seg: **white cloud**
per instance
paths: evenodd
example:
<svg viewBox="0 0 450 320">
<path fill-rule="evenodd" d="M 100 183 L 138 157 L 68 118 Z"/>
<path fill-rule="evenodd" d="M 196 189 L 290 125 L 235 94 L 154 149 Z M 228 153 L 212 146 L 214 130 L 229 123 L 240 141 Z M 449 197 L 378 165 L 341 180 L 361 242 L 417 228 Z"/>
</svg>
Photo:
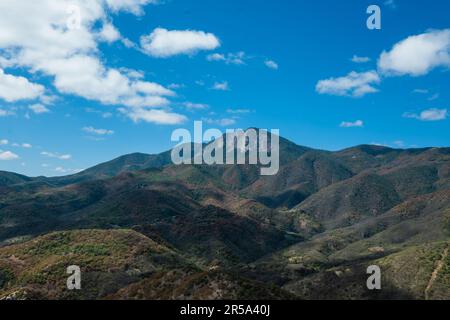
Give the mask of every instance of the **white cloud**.
<svg viewBox="0 0 450 320">
<path fill-rule="evenodd" d="M 378 66 L 381 72 L 387 75 L 398 76 L 406 75 L 415 76 L 419 76 L 427 74 L 433 69 L 440 67 L 450 67 L 450 28 L 443 30 L 436 30 L 425 33 L 419 35 L 411 36 L 406 39 L 399 42 L 388 52 L 384 51 L 381 55 L 378 62 Z"/>
<path fill-rule="evenodd" d="M 74 174 L 82 171 L 84 170 L 76 169 L 67 169 L 63 167 L 59 166 L 54 169 L 55 172 L 62 174 L 67 174 L 72 173 Z"/>
<path fill-rule="evenodd" d="M 56 172 L 61 173 L 65 173 L 68 171 L 62 167 L 56 167 L 55 170 Z"/>
<path fill-rule="evenodd" d="M 142 36 L 140 41 L 143 51 L 151 56 L 161 58 L 165 58 L 177 55 L 184 54 L 190 55 L 202 50 L 213 50 L 220 46 L 220 41 L 214 34 L 201 31 L 189 30 L 169 30 L 162 28 L 156 28 L 150 35 Z"/>
<path fill-rule="evenodd" d="M 364 122 L 361 120 L 356 120 L 358 121 L 350 122 L 345 122 L 345 121 L 340 124 L 340 127 L 345 128 L 359 127 L 363 127 L 364 126 Z"/>
<path fill-rule="evenodd" d="M 440 95 L 439 93 L 437 93 L 433 94 L 430 98 L 429 96 L 428 101 L 433 101 L 439 99 Z"/>
<path fill-rule="evenodd" d="M 87 127 L 84 127 L 82 130 L 87 133 L 91 134 L 102 135 L 113 135 L 114 133 L 114 131 L 113 130 L 103 129 L 97 129 L 91 126 Z"/>
<path fill-rule="evenodd" d="M 54 1 L 50 0 L 26 1 L 2 0 L 0 4 L 0 50 L 2 54 L 1 65 L 10 68 L 20 68 L 35 74 L 48 76 L 53 80 L 53 84 L 60 93 L 74 95 L 108 105 L 126 106 L 131 109 L 138 108 L 160 107 L 168 104 L 167 96 L 174 96 L 172 92 L 153 82 L 138 81 L 135 75 L 117 68 L 111 68 L 106 66 L 98 45 L 99 41 L 116 41 L 121 34 L 111 25 L 109 17 L 112 12 L 126 11 L 135 14 L 143 14 L 143 7 L 147 4 L 158 2 L 154 0 L 66 0 Z M 6 75 L 1 70 L 0 79 L 0 98 L 10 101 L 26 98 L 35 98 L 43 93 L 44 88 L 23 78 Z M 81 18 L 79 28 L 67 28 L 70 15 L 68 8 L 75 6 L 79 8 Z M 10 90 L 11 83 L 19 85 L 20 90 Z M 25 24 L 22 17 L 27 17 Z M 10 85 L 5 87 L 5 82 Z"/>
<path fill-rule="evenodd" d="M 52 165 L 46 163 L 42 163 L 41 166 L 43 168 L 50 169 L 60 174 L 70 174 L 68 173 L 74 174 L 82 171 L 84 170 L 79 169 L 75 169 L 65 168 L 61 166 L 59 166 L 52 168 Z"/>
<path fill-rule="evenodd" d="M 333 78 L 328 79 L 319 81 L 316 86 L 316 91 L 321 94 L 326 94 L 342 96 L 346 96 L 361 97 L 365 95 L 365 94 L 378 92 L 378 90 L 372 86 L 376 84 L 380 83 L 380 78 L 378 74 L 374 71 L 370 71 L 362 73 L 358 73 L 353 71 L 346 76 L 345 77 Z"/>
<path fill-rule="evenodd" d="M 406 118 L 411 118 L 423 121 L 438 121 L 447 119 L 448 113 L 447 109 L 440 109 L 432 108 L 423 111 L 419 114 L 411 113 L 406 113 L 402 116 Z"/>
<path fill-rule="evenodd" d="M 124 67 L 120 68 L 119 70 L 122 72 L 128 77 L 131 79 L 143 79 L 145 76 L 144 72 L 139 70 L 132 69 Z"/>
<path fill-rule="evenodd" d="M 185 88 L 185 85 L 184 84 L 172 83 L 173 84 L 169 84 L 168 87 L 170 89 L 176 90 L 175 89 Z"/>
<path fill-rule="evenodd" d="M 33 147 L 32 146 L 32 145 L 28 143 L 23 143 L 21 144 L 17 143 L 13 143 L 12 146 L 15 147 L 20 147 L 28 149 Z"/>
<path fill-rule="evenodd" d="M 210 106 L 206 104 L 202 104 L 189 102 L 185 102 L 183 105 L 189 110 L 205 110 L 209 108 Z"/>
<path fill-rule="evenodd" d="M 14 76 L 9 74 L 5 74 L 1 68 L 0 71 L 0 98 L 8 102 L 13 102 L 21 100 L 25 100 L 34 99 L 40 96 L 44 92 L 44 88 L 42 85 L 36 84 L 29 82 L 26 78 L 19 76 Z M 1 37 L 1 30 L 0 35 Z"/>
<path fill-rule="evenodd" d="M 0 117 L 5 117 L 10 116 L 15 114 L 13 112 L 1 109 L 0 110 Z"/>
<path fill-rule="evenodd" d="M 227 113 L 234 114 L 246 114 L 251 113 L 251 110 L 247 109 L 227 109 Z"/>
<path fill-rule="evenodd" d="M 29 106 L 30 111 L 31 110 L 36 114 L 50 113 L 49 112 L 51 111 L 48 108 L 41 104 L 36 104 Z"/>
<path fill-rule="evenodd" d="M 54 95 L 49 95 L 43 94 L 45 95 L 41 95 L 39 98 L 42 103 L 46 105 L 53 105 L 59 98 L 58 96 Z"/>
<path fill-rule="evenodd" d="M 397 8 L 397 4 L 396 4 L 395 0 L 386 0 L 384 3 L 384 5 L 390 7 L 391 9 L 395 9 Z"/>
<path fill-rule="evenodd" d="M 429 93 L 429 90 L 425 89 L 417 89 L 413 90 L 413 93 L 421 94 L 425 94 Z"/>
<path fill-rule="evenodd" d="M 62 155 L 58 157 L 58 159 L 63 160 L 69 160 L 73 157 L 71 155 L 65 154 L 67 155 Z"/>
<path fill-rule="evenodd" d="M 107 23 L 103 25 L 102 29 L 99 34 L 100 39 L 109 43 L 112 43 L 120 39 L 121 37 L 120 32 L 111 24 L 109 23 Z"/>
<path fill-rule="evenodd" d="M 404 148 L 405 146 L 405 145 L 404 141 L 400 140 L 397 140 L 393 142 L 394 145 L 400 148 Z"/>
<path fill-rule="evenodd" d="M 117 105 L 124 105 L 130 107 L 149 107 L 165 105 L 169 102 L 161 95 L 173 95 L 173 92 L 164 88 L 160 85 L 155 83 L 132 80 L 118 70 L 114 69 L 105 69 L 97 58 L 93 58 L 88 56 L 74 56 L 66 59 L 52 61 L 48 66 L 57 75 L 55 79 L 55 84 L 61 92 L 69 94 L 76 94 L 90 100 L 97 100 L 104 104 Z"/>
<path fill-rule="evenodd" d="M 124 11 L 130 12 L 136 15 L 142 15 L 143 13 L 143 7 L 148 4 L 157 4 L 161 1 L 159 0 L 106 0 L 107 5 L 115 12 Z"/>
<path fill-rule="evenodd" d="M 69 154 L 62 154 L 62 155 L 58 153 L 48 152 L 45 151 L 40 153 L 42 154 L 40 155 L 45 156 L 51 158 L 56 158 L 60 160 L 69 160 L 73 157 Z"/>
<path fill-rule="evenodd" d="M 114 116 L 113 115 L 111 112 L 104 112 L 91 108 L 85 108 L 85 111 L 89 113 L 99 114 L 102 118 L 107 119 L 108 119 Z"/>
<path fill-rule="evenodd" d="M 213 125 L 218 125 L 223 127 L 233 125 L 237 122 L 236 121 L 235 119 L 227 119 L 229 118 L 219 119 L 203 118 L 202 120 L 208 124 Z"/>
<path fill-rule="evenodd" d="M 278 70 L 279 68 L 279 66 L 275 61 L 271 60 L 267 60 L 264 62 L 267 67 L 274 70 Z"/>
<path fill-rule="evenodd" d="M 175 96 L 174 92 L 158 84 L 154 83 L 141 81 L 136 81 L 132 86 L 135 91 L 140 93 L 152 96 Z"/>
<path fill-rule="evenodd" d="M 212 89 L 214 90 L 223 91 L 228 91 L 230 90 L 229 85 L 227 81 L 223 81 L 225 82 L 217 82 L 213 85 Z"/>
<path fill-rule="evenodd" d="M 214 53 L 215 54 L 211 54 L 207 56 L 207 60 L 210 61 L 226 61 L 226 58 L 224 54 Z"/>
<path fill-rule="evenodd" d="M 9 143 L 10 142 L 6 139 L 1 139 L 0 141 L 0 145 L 8 145 Z"/>
<path fill-rule="evenodd" d="M 359 57 L 361 56 L 354 55 L 351 60 L 352 62 L 357 63 L 366 63 L 371 61 L 372 60 L 368 57 Z"/>
<path fill-rule="evenodd" d="M 228 64 L 242 65 L 245 64 L 245 58 L 246 60 L 245 52 L 237 52 L 239 53 L 234 53 L 222 54 L 216 53 L 208 55 L 207 58 L 208 61 L 222 61 Z"/>
<path fill-rule="evenodd" d="M 133 109 L 120 109 L 121 112 L 137 123 L 142 121 L 150 123 L 168 125 L 173 125 L 183 123 L 188 119 L 184 116 L 176 113 L 169 112 L 164 110 L 155 109 L 135 108 Z"/>
<path fill-rule="evenodd" d="M 19 156 L 9 151 L 0 151 L 0 161 L 9 161 L 19 159 Z"/>
</svg>

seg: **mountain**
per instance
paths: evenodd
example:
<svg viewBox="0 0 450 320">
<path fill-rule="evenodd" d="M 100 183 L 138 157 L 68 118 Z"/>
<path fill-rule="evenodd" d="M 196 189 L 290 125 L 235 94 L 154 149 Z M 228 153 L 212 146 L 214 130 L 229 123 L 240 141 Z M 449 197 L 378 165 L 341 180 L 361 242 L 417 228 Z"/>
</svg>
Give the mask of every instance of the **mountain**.
<svg viewBox="0 0 450 320">
<path fill-rule="evenodd" d="M 155 155 L 136 153 L 122 156 L 110 161 L 95 166 L 78 173 L 69 176 L 52 178 L 48 179 L 48 182 L 59 185 L 66 185 L 96 179 L 102 179 L 116 176 L 121 173 L 126 172 L 135 171 L 152 168 L 161 168 L 171 163 L 171 158 L 170 151 Z"/>
<path fill-rule="evenodd" d="M 12 173 L 0 172 L 0 297 L 94 299 L 197 298 L 201 299 L 272 298 L 328 299 L 333 298 L 372 299 L 450 299 L 450 286 L 445 276 L 448 272 L 448 259 L 445 253 L 450 240 L 450 148 L 397 149 L 365 145 L 334 152 L 305 148 L 280 137 L 280 170 L 276 176 L 260 176 L 258 166 L 244 165 L 171 165 L 170 151 L 158 155 L 130 154 L 99 165 L 72 176 L 53 178 L 30 178 Z M 107 287 L 94 283 L 87 294 L 72 296 L 59 286 L 57 274 L 64 278 L 63 264 L 67 255 L 94 272 L 88 276 L 104 280 L 103 270 L 115 269 L 118 273 L 105 280 Z M 385 290 L 377 292 L 368 291 L 365 285 L 367 279 L 366 268 L 372 264 L 379 264 L 385 274 Z M 142 253 L 152 251 L 155 245 L 164 252 L 164 256 Z M 399 268 L 407 263 L 409 275 L 398 275 Z M 139 270 L 153 267 L 152 271 L 133 273 L 135 263 Z M 45 289 L 39 291 L 37 283 L 45 283 Z M 145 247 L 144 251 L 134 251 L 135 246 Z M 127 262 L 118 266 L 112 260 Z M 200 294 L 191 288 L 202 288 Z M 131 252 L 118 249 L 129 247 Z"/>
<path fill-rule="evenodd" d="M 0 249 L 0 299 L 140 299 L 144 298 L 159 299 L 185 299 L 191 297 L 197 299 L 223 298 L 232 299 L 244 299 L 259 296 L 272 299 L 293 298 L 288 292 L 243 278 L 235 274 L 201 269 L 186 260 L 175 251 L 150 239 L 139 233 L 129 230 L 85 230 L 77 231 L 52 233 L 24 243 Z M 81 265 L 83 291 L 70 291 L 65 288 L 66 268 L 71 265 Z"/>
<path fill-rule="evenodd" d="M 32 179 L 28 177 L 21 175 L 13 173 L 8 172 L 0 171 L 0 187 L 6 187 L 12 185 L 28 182 L 32 181 Z"/>
</svg>

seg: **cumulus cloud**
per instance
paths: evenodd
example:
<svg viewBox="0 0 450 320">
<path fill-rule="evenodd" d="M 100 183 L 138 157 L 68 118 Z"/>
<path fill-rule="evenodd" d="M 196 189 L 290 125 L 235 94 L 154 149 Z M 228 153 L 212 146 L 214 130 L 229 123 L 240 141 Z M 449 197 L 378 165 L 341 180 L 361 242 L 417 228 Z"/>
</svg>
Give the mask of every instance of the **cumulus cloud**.
<svg viewBox="0 0 450 320">
<path fill-rule="evenodd" d="M 392 143 L 397 147 L 402 148 L 406 147 L 405 146 L 405 142 L 401 140 L 397 140 Z"/>
<path fill-rule="evenodd" d="M 150 123 L 159 124 L 173 125 L 183 123 L 188 119 L 183 115 L 175 113 L 169 112 L 165 110 L 155 109 L 135 108 L 130 110 L 122 109 L 119 110 L 136 123 L 141 121 Z"/>
<path fill-rule="evenodd" d="M 87 133 L 92 134 L 105 136 L 103 135 L 113 135 L 114 133 L 114 131 L 113 130 L 103 129 L 98 129 L 91 126 L 87 127 L 84 127 L 82 130 Z"/>
<path fill-rule="evenodd" d="M 9 74 L 5 74 L 1 68 L 0 70 L 0 98 L 8 102 L 15 102 L 21 100 L 27 100 L 34 99 L 40 96 L 44 91 L 44 87 L 38 84 L 32 83 L 25 78 L 20 76 L 14 76 Z M 1 30 L 0 32 L 0 38 L 1 36 Z"/>
<path fill-rule="evenodd" d="M 226 58 L 224 54 L 214 53 L 215 54 L 211 54 L 207 56 L 207 60 L 210 61 L 226 61 Z"/>
<path fill-rule="evenodd" d="M 9 151 L 1 151 L 0 149 L 0 161 L 9 161 L 19 159 L 19 156 Z"/>
<path fill-rule="evenodd" d="M 14 115 L 14 112 L 6 110 L 0 109 L 0 117 L 5 117 L 9 116 Z"/>
<path fill-rule="evenodd" d="M 357 120 L 353 122 L 345 122 L 345 121 L 340 124 L 340 127 L 345 128 L 359 127 L 363 127 L 364 126 L 364 122 L 361 120 Z"/>
<path fill-rule="evenodd" d="M 226 109 L 227 113 L 232 114 L 246 114 L 251 113 L 251 110 L 249 109 Z"/>
<path fill-rule="evenodd" d="M 209 108 L 210 106 L 206 104 L 195 103 L 189 102 L 185 102 L 183 105 L 189 110 L 205 110 Z"/>
<path fill-rule="evenodd" d="M 30 111 L 31 110 L 36 114 L 50 113 L 49 112 L 51 111 L 48 108 L 41 104 L 36 104 L 29 106 Z"/>
<path fill-rule="evenodd" d="M 104 24 L 102 29 L 100 33 L 99 34 L 100 40 L 110 43 L 112 43 L 120 39 L 121 37 L 120 33 L 112 24 L 108 23 L 107 23 L 105 24 Z"/>
<path fill-rule="evenodd" d="M 148 4 L 156 4 L 160 2 L 160 0 L 106 0 L 107 5 L 111 8 L 113 12 L 126 11 L 132 13 L 136 15 L 141 15 L 145 12 L 143 12 L 143 7 Z"/>
<path fill-rule="evenodd" d="M 20 68 L 33 73 L 43 74 L 53 79 L 53 84 L 60 93 L 74 95 L 108 105 L 127 106 L 129 109 L 159 107 L 169 104 L 167 96 L 173 96 L 173 92 L 156 83 L 144 81 L 119 68 L 112 68 L 105 65 L 98 46 L 99 41 L 111 42 L 119 39 L 121 33 L 110 23 L 109 14 L 124 11 L 136 14 L 144 14 L 143 7 L 148 4 L 158 2 L 153 0 L 66 0 L 54 1 L 50 0 L 26 1 L 2 0 L 0 4 L 0 52 L 2 56 L 1 65 L 10 68 Z M 1 70 L 0 77 L 0 98 L 10 101 L 26 98 L 35 98 L 43 93 L 44 88 L 23 78 L 6 75 Z M 69 25 L 71 14 L 68 8 L 76 7 L 80 17 L 79 24 L 75 28 Z M 12 90 L 13 84 L 20 82 L 20 91 Z M 28 17 L 25 24 L 23 17 Z"/>
<path fill-rule="evenodd" d="M 9 143 L 10 142 L 6 139 L 0 139 L 0 145 L 8 145 Z"/>
<path fill-rule="evenodd" d="M 103 112 L 99 110 L 91 108 L 85 108 L 85 110 L 87 113 L 91 113 L 100 115 L 102 118 L 107 119 L 113 117 L 113 114 L 110 112 Z"/>
<path fill-rule="evenodd" d="M 395 9 L 397 8 L 397 4 L 396 4 L 395 0 L 386 0 L 384 3 L 384 5 L 391 8 L 391 9 Z"/>
<path fill-rule="evenodd" d="M 224 91 L 228 91 L 230 90 L 229 85 L 227 81 L 223 81 L 225 82 L 218 82 L 214 83 L 214 84 L 212 88 L 213 90 Z"/>
<path fill-rule="evenodd" d="M 352 62 L 357 63 L 366 63 L 371 61 L 372 60 L 368 57 L 359 57 L 361 56 L 354 55 L 351 60 Z"/>
<path fill-rule="evenodd" d="M 19 147 L 28 149 L 32 148 L 32 145 L 28 143 L 23 143 L 21 144 L 17 143 L 13 143 L 12 146 L 15 147 Z"/>
<path fill-rule="evenodd" d="M 227 64 L 241 65 L 245 64 L 245 58 L 246 60 L 245 52 L 237 52 L 239 53 L 234 53 L 222 54 L 216 53 L 208 55 L 207 58 L 208 61 L 221 61 Z"/>
<path fill-rule="evenodd" d="M 234 119 L 225 118 L 221 119 L 203 118 L 202 120 L 208 124 L 212 125 L 216 125 L 224 127 L 228 126 L 233 125 L 236 123 L 236 120 Z"/>
<path fill-rule="evenodd" d="M 61 160 L 68 160 L 72 159 L 72 156 L 69 154 L 62 154 L 50 152 L 45 151 L 40 153 L 42 154 L 40 155 L 45 156 L 51 158 L 55 158 Z"/>
<path fill-rule="evenodd" d="M 190 55 L 202 50 L 213 50 L 220 46 L 220 40 L 213 34 L 202 31 L 188 30 L 169 30 L 162 28 L 156 28 L 150 35 L 142 36 L 140 40 L 142 50 L 150 56 L 161 58 L 166 58 L 177 55 L 185 54 Z"/>
<path fill-rule="evenodd" d="M 439 99 L 440 95 L 439 93 L 436 93 L 434 94 L 426 100 L 430 101 L 433 101 Z"/>
<path fill-rule="evenodd" d="M 135 91 L 140 93 L 152 96 L 175 96 L 175 93 L 171 90 L 167 89 L 164 87 L 158 84 L 154 83 L 141 81 L 136 81 L 132 86 Z"/>
<path fill-rule="evenodd" d="M 266 60 L 264 63 L 266 66 L 267 67 L 274 70 L 278 70 L 279 68 L 279 66 L 275 61 L 271 60 Z"/>
<path fill-rule="evenodd" d="M 439 121 L 444 120 L 446 119 L 448 115 L 448 110 L 446 109 L 442 109 L 433 108 L 422 111 L 420 114 L 414 113 L 405 113 L 402 117 L 416 119 L 422 121 Z"/>
<path fill-rule="evenodd" d="M 171 83 L 173 84 L 169 84 L 168 87 L 170 89 L 176 89 L 185 88 L 185 85 L 183 84 L 175 83 Z"/>
<path fill-rule="evenodd" d="M 60 174 L 67 174 L 72 173 L 74 174 L 82 171 L 84 170 L 78 169 L 69 169 L 59 166 L 55 168 L 54 171 Z"/>
<path fill-rule="evenodd" d="M 170 90 L 165 90 L 162 86 L 155 83 L 132 80 L 118 70 L 114 69 L 105 69 L 98 59 L 88 56 L 74 56 L 69 58 L 60 60 L 53 60 L 48 67 L 56 74 L 55 85 L 62 93 L 75 94 L 90 100 L 97 100 L 104 104 L 115 105 L 124 105 L 130 107 L 149 107 L 165 105 L 169 102 L 163 95 L 174 95 Z M 81 74 L 79 70 L 83 70 Z"/>
<path fill-rule="evenodd" d="M 367 94 L 372 93 L 378 92 L 378 90 L 372 85 L 380 83 L 380 78 L 376 71 L 371 71 L 360 73 L 353 71 L 346 76 L 337 78 L 332 78 L 324 80 L 319 81 L 316 86 L 316 91 L 321 94 L 325 94 L 342 96 L 346 96 L 361 97 Z"/>
<path fill-rule="evenodd" d="M 443 30 L 434 30 L 422 34 L 411 36 L 394 45 L 390 51 L 384 51 L 381 55 L 378 62 L 378 67 L 383 74 L 394 76 L 400 76 L 404 75 L 417 76 L 425 75 L 437 67 L 450 67 L 450 28 Z"/>
<path fill-rule="evenodd" d="M 123 67 L 119 69 L 122 72 L 128 77 L 131 79 L 143 79 L 145 76 L 144 72 L 139 70 L 130 69 L 130 68 Z"/>
</svg>

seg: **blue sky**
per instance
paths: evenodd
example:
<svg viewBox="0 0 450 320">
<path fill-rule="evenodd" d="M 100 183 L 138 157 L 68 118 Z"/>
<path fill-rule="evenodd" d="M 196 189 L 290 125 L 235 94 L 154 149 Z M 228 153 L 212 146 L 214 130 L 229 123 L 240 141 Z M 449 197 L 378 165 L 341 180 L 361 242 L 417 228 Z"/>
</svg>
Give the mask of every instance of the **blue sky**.
<svg viewBox="0 0 450 320">
<path fill-rule="evenodd" d="M 0 81 L 0 170 L 13 171 L 33 176 L 42 175 L 50 176 L 69 174 L 121 155 L 134 152 L 157 153 L 172 148 L 171 132 L 178 128 L 192 129 L 194 120 L 203 120 L 206 126 L 224 129 L 253 127 L 280 129 L 281 135 L 303 145 L 330 150 L 336 150 L 360 144 L 380 144 L 399 147 L 449 146 L 450 134 L 448 117 L 450 86 L 450 22 L 448 18 L 449 1 L 412 1 L 408 0 L 380 1 L 347 0 L 339 1 L 173 0 L 155 4 L 153 0 L 129 0 L 62 1 L 40 0 L 34 2 L 5 0 L 0 5 Z M 381 7 L 382 30 L 368 30 L 366 9 L 372 3 Z M 66 23 L 75 17 L 73 31 Z"/>
</svg>

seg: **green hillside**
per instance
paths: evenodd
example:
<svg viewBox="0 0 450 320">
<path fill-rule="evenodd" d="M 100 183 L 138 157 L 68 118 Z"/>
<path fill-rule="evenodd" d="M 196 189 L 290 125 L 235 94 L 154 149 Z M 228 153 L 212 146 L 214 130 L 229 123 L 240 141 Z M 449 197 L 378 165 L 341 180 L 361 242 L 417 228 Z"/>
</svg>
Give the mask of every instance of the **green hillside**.
<svg viewBox="0 0 450 320">
<path fill-rule="evenodd" d="M 447 280 L 448 258 L 440 260 L 450 236 L 450 148 L 433 148 L 405 150 L 374 146 L 360 146 L 336 152 L 330 152 L 301 147 L 281 138 L 280 170 L 277 176 L 259 176 L 259 167 L 246 165 L 210 166 L 170 165 L 170 152 L 159 155 L 131 154 L 100 165 L 73 176 L 58 178 L 30 178 L 6 172 L 0 173 L 0 281 L 2 296 L 9 296 L 16 291 L 29 298 L 93 298 L 123 298 L 138 299 L 164 297 L 168 299 L 197 298 L 256 298 L 256 294 L 269 298 L 287 297 L 325 299 L 341 298 L 364 299 L 396 298 L 419 299 L 450 299 L 450 287 Z M 106 287 L 95 282 L 78 296 L 64 290 L 59 279 L 63 266 L 75 259 L 94 272 L 87 277 L 105 279 Z M 365 290 L 366 269 L 369 264 L 379 264 L 386 273 L 386 289 L 379 294 Z M 400 266 L 406 266 L 409 275 L 398 275 Z M 137 265 L 140 272 L 133 273 L 130 268 Z M 132 248 L 142 248 L 148 255 Z M 211 289 L 220 288 L 220 295 Z M 198 294 L 193 288 L 201 288 Z"/>
</svg>

